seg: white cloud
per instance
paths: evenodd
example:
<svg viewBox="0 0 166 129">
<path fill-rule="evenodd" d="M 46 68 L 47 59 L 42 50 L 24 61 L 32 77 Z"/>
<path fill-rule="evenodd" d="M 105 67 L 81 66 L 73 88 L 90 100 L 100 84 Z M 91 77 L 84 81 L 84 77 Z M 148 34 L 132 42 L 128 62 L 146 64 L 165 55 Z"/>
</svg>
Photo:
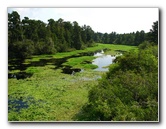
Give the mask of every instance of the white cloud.
<svg viewBox="0 0 166 129">
<path fill-rule="evenodd" d="M 130 32 L 143 30 L 147 33 L 151 28 L 154 21 L 158 20 L 158 8 L 12 8 L 14 9 L 9 9 L 9 11 L 14 10 L 18 11 L 19 15 L 20 13 L 21 18 L 23 18 L 27 15 L 30 19 L 34 19 L 41 20 L 47 22 L 48 19 L 52 18 L 56 20 L 60 18 L 64 19 L 65 21 L 69 21 L 74 22 L 72 21 L 77 21 L 81 26 L 85 24 L 91 26 L 94 31 L 97 31 L 105 33 L 105 32 L 109 33 L 113 31 L 117 32 L 118 33 L 128 33 Z"/>
</svg>

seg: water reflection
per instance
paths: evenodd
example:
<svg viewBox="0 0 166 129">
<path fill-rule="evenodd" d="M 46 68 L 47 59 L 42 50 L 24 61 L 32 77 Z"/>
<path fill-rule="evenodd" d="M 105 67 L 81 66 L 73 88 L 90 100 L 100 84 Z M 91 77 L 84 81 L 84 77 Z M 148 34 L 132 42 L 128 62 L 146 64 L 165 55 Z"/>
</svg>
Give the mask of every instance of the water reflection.
<svg viewBox="0 0 166 129">
<path fill-rule="evenodd" d="M 102 49 L 100 52 L 98 52 L 94 53 L 94 56 L 97 57 L 99 56 L 103 56 L 104 52 Z"/>
<path fill-rule="evenodd" d="M 72 68 L 71 66 L 67 66 L 62 69 L 64 71 L 62 73 L 74 75 L 76 72 L 81 72 L 83 70 L 79 68 Z"/>
<path fill-rule="evenodd" d="M 30 73 L 22 72 L 18 72 L 16 73 L 8 73 L 8 78 L 16 78 L 17 80 L 22 79 L 28 78 L 32 76 L 34 74 Z"/>
<path fill-rule="evenodd" d="M 106 55 L 105 56 L 104 51 L 100 51 L 102 52 L 95 53 L 94 56 L 98 57 L 97 58 L 93 60 L 92 64 L 96 65 L 99 67 L 93 70 L 97 71 L 108 71 L 108 67 L 106 67 L 113 63 L 113 60 L 117 57 L 115 56 L 110 55 Z"/>
</svg>

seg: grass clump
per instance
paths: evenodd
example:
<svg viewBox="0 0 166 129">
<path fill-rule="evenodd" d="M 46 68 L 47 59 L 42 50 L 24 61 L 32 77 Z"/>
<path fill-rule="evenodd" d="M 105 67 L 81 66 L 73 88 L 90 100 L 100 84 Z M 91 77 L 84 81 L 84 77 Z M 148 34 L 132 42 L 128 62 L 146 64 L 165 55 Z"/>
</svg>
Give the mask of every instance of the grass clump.
<svg viewBox="0 0 166 129">
<path fill-rule="evenodd" d="M 71 58 L 67 60 L 68 61 L 62 64 L 64 65 L 72 66 L 74 68 L 78 68 L 89 69 L 93 69 L 97 68 L 97 66 L 92 64 L 91 64 L 93 59 L 95 59 L 95 57 L 91 56 L 81 56 L 83 57 Z"/>
</svg>

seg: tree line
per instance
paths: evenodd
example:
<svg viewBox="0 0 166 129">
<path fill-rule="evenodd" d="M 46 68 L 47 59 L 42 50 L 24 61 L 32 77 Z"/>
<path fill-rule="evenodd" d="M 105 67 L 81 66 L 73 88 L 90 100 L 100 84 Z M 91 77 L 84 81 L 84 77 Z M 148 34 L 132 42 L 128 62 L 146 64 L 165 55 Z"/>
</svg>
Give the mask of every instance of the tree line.
<svg viewBox="0 0 166 129">
<path fill-rule="evenodd" d="M 158 21 L 154 22 L 154 23 L 152 27 L 148 33 L 144 33 L 146 32 L 144 31 L 143 30 L 130 33 L 118 34 L 116 32 L 106 33 L 103 34 L 103 33 L 98 32 L 94 34 L 94 41 L 97 42 L 111 44 L 117 44 L 130 45 L 137 46 L 145 41 L 153 42 L 153 44 L 158 44 Z"/>
<path fill-rule="evenodd" d="M 18 58 L 24 59 L 32 55 L 49 54 L 53 54 L 57 52 L 63 52 L 83 49 L 90 46 L 93 46 L 95 42 L 98 42 L 112 44 L 138 45 L 143 42 L 146 41 L 151 41 L 155 43 L 153 44 L 157 44 L 158 22 L 154 22 L 153 29 L 148 33 L 143 32 L 145 31 L 137 31 L 136 33 L 122 34 L 116 34 L 116 32 L 113 32 L 109 34 L 107 33 L 94 32 L 91 27 L 86 25 L 82 26 L 78 26 L 80 25 L 75 21 L 72 23 L 68 21 L 65 21 L 61 18 L 56 21 L 53 19 L 49 19 L 47 24 L 40 20 L 34 20 L 27 18 L 29 17 L 24 17 L 24 19 L 20 20 L 20 15 L 15 11 L 11 12 L 13 13 L 8 13 L 8 41 L 9 59 Z"/>
<path fill-rule="evenodd" d="M 11 12 L 13 13 L 8 13 L 8 42 L 9 58 L 24 58 L 28 56 L 28 55 L 37 54 L 52 54 L 58 52 L 62 52 L 76 50 L 84 49 L 84 48 L 92 45 L 93 43 L 93 39 L 92 34 L 93 36 L 94 32 L 90 26 L 85 25 L 81 27 L 79 25 L 75 20 L 73 23 L 66 21 L 65 21 L 61 18 L 56 21 L 53 19 L 49 19 L 47 24 L 42 21 L 29 19 L 28 17 L 24 17 L 24 19 L 20 20 L 20 15 L 15 11 Z"/>
</svg>

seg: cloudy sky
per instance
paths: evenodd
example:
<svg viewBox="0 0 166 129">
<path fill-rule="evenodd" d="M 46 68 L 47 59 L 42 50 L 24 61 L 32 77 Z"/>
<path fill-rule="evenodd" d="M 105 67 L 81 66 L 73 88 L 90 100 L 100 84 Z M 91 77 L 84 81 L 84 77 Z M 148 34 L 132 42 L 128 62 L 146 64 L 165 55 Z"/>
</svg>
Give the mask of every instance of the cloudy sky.
<svg viewBox="0 0 166 129">
<path fill-rule="evenodd" d="M 157 21 L 159 16 L 158 8 L 8 8 L 8 13 L 10 13 L 13 11 L 17 11 L 20 15 L 21 19 L 22 19 L 26 16 L 30 18 L 31 19 L 41 20 L 46 23 L 48 23 L 48 19 L 53 18 L 51 19 L 57 20 L 60 18 L 64 19 L 64 21 L 71 21 L 69 22 L 77 21 L 79 24 L 81 26 L 85 24 L 91 26 L 94 31 L 96 32 L 100 32 L 105 33 L 105 32 L 110 33 L 114 31 L 114 32 L 121 33 L 127 33 L 139 31 L 144 30 L 145 32 L 149 32 L 149 31 L 152 27 L 153 22 Z"/>
</svg>

